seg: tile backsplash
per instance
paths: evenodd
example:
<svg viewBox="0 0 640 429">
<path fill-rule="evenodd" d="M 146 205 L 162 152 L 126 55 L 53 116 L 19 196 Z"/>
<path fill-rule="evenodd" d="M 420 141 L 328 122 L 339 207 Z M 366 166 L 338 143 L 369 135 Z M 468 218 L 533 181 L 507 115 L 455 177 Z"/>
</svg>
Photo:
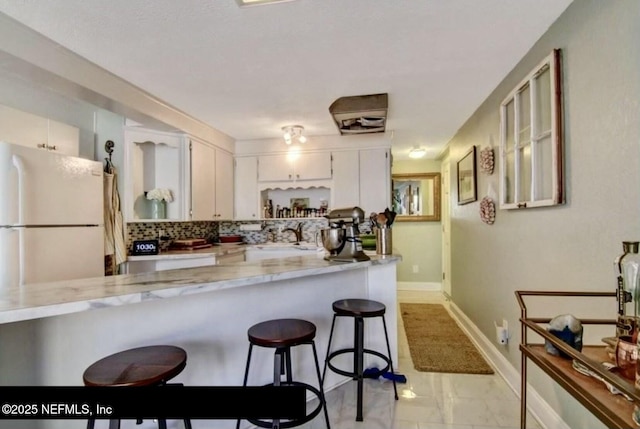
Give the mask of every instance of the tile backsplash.
<svg viewBox="0 0 640 429">
<path fill-rule="evenodd" d="M 167 222 L 143 222 L 127 223 L 127 244 L 130 252 L 134 240 L 155 239 L 162 236 L 166 239 L 160 243 L 165 250 L 173 239 L 204 238 L 211 242 L 215 242 L 221 234 L 226 235 L 237 234 L 243 236 L 246 243 L 255 244 L 270 242 L 295 242 L 294 232 L 284 230 L 290 227 L 294 229 L 302 222 L 303 242 L 315 242 L 316 233 L 321 229 L 329 227 L 325 218 L 301 218 L 299 219 L 270 219 L 262 221 L 221 221 Z M 260 230 L 242 231 L 242 225 L 258 225 Z M 368 222 L 361 226 L 361 233 L 369 233 Z"/>
</svg>

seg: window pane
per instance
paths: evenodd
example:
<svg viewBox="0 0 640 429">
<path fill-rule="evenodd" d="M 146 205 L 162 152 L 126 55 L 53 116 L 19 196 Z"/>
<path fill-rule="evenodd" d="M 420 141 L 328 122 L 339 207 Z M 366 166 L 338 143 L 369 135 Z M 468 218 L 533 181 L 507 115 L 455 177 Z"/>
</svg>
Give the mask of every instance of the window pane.
<svg viewBox="0 0 640 429">
<path fill-rule="evenodd" d="M 508 204 L 509 203 L 514 203 L 514 197 L 515 175 L 515 156 L 514 151 L 510 151 L 506 153 L 505 161 L 506 159 L 505 184 L 505 194 L 503 202 Z"/>
<path fill-rule="evenodd" d="M 514 103 L 513 99 L 505 106 L 506 114 L 506 150 L 513 150 L 514 146 Z"/>
<path fill-rule="evenodd" d="M 531 121 L 530 117 L 531 115 L 530 105 L 531 101 L 530 96 L 531 96 L 530 87 L 528 83 L 527 83 L 522 90 L 519 95 L 519 110 L 518 114 L 519 124 L 519 140 L 520 144 L 529 142 L 531 133 L 530 129 Z"/>
<path fill-rule="evenodd" d="M 551 80 L 550 68 L 547 66 L 545 70 L 535 78 L 536 80 L 536 93 L 535 95 L 537 103 L 536 122 L 535 126 L 536 134 L 538 135 L 542 133 L 547 132 L 551 129 Z"/>
<path fill-rule="evenodd" d="M 531 200 L 531 161 L 531 149 L 530 145 L 528 145 L 518 150 L 519 160 L 520 173 L 519 178 L 520 179 L 519 186 L 519 202 Z"/>
<path fill-rule="evenodd" d="M 536 168 L 534 177 L 536 182 L 536 193 L 535 200 L 540 200 L 551 199 L 553 195 L 552 178 L 553 173 L 552 150 L 552 141 L 551 136 L 549 136 L 537 142 L 535 146 L 536 160 Z"/>
</svg>

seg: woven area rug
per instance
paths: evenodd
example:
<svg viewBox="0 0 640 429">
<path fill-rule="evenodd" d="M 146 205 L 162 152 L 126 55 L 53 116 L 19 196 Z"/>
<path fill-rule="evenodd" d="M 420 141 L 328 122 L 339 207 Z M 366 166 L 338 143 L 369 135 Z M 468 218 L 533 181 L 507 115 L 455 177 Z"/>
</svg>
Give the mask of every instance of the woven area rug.
<svg viewBox="0 0 640 429">
<path fill-rule="evenodd" d="M 434 372 L 484 374 L 493 374 L 494 372 L 479 352 L 442 305 L 438 304 L 415 304 L 401 303 L 400 308 L 411 356 L 415 369 L 422 372 Z"/>
</svg>

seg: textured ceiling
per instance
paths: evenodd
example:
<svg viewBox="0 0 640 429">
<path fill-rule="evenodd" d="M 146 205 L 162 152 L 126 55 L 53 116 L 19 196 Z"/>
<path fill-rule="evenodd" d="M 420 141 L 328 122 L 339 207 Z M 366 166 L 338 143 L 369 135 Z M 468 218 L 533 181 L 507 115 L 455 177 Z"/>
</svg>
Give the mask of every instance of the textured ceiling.
<svg viewBox="0 0 640 429">
<path fill-rule="evenodd" d="M 240 9 L 235 0 L 0 0 L 0 10 L 49 38 L 215 128 L 239 140 L 278 137 L 283 124 L 303 124 L 307 135 L 339 135 L 327 108 L 338 97 L 388 92 L 389 96 L 388 130 L 393 130 L 394 157 L 402 160 L 413 145 L 427 147 L 429 157 L 436 157 L 458 129 L 572 1 L 561 0 L 300 0 Z"/>
</svg>

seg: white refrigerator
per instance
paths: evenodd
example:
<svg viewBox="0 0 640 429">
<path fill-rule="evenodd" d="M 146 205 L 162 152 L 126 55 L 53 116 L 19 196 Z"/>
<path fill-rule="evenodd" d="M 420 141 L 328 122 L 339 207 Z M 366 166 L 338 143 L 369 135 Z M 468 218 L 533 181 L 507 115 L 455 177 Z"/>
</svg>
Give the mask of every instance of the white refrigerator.
<svg viewBox="0 0 640 429">
<path fill-rule="evenodd" d="M 104 276 L 104 225 L 103 168 L 100 162 L 57 154 L 43 150 L 0 142 L 0 290 L 32 283 Z"/>
</svg>

